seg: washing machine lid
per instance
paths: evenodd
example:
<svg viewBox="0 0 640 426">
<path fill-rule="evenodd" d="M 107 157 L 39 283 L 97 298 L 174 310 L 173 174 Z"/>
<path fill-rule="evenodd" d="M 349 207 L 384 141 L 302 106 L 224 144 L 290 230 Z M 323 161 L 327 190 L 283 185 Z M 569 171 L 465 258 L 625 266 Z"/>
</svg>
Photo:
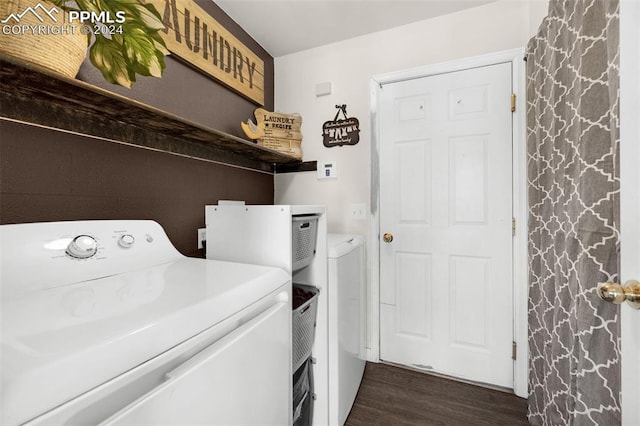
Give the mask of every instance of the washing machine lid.
<svg viewBox="0 0 640 426">
<path fill-rule="evenodd" d="M 363 236 L 355 234 L 338 234 L 330 233 L 327 235 L 328 253 L 328 258 L 338 258 L 343 256 L 358 247 L 364 244 L 365 240 Z"/>
<path fill-rule="evenodd" d="M 176 261 L 117 275 L 2 298 L 1 315 L 2 424 L 21 424 L 131 369 L 227 318 L 265 297 L 290 281 L 289 275 L 277 268 L 201 259 L 183 258 Z"/>
</svg>

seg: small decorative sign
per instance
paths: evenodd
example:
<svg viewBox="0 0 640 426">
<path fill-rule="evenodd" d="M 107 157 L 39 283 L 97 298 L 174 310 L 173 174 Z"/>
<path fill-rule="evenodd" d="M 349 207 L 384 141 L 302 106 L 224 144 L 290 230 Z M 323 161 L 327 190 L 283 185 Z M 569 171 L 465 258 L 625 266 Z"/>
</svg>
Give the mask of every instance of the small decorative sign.
<svg viewBox="0 0 640 426">
<path fill-rule="evenodd" d="M 323 125 L 323 143 L 326 147 L 330 147 L 346 145 L 356 145 L 359 141 L 359 120 L 354 117 L 347 117 L 346 104 L 341 105 L 336 105 L 338 111 L 332 121 L 326 121 Z M 342 111 L 344 119 L 337 119 Z"/>
<path fill-rule="evenodd" d="M 264 105 L 264 62 L 203 9 L 191 0 L 143 0 L 147 3 L 154 5 L 162 17 L 165 28 L 160 33 L 168 49 L 174 54 L 193 66 L 221 82 L 260 105 Z"/>
<path fill-rule="evenodd" d="M 254 113 L 256 120 L 256 125 L 250 119 L 240 124 L 247 137 L 257 141 L 258 145 L 278 151 L 302 160 L 302 153 L 301 146 L 302 136 L 301 129 L 302 119 L 301 115 L 296 113 L 288 114 L 270 112 L 261 108 L 257 108 Z"/>
</svg>

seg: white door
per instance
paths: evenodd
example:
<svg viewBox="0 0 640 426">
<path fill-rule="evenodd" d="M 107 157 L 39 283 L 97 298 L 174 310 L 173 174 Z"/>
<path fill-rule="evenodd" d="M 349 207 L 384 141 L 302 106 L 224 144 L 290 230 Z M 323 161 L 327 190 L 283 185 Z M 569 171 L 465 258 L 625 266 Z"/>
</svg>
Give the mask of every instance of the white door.
<svg viewBox="0 0 640 426">
<path fill-rule="evenodd" d="M 621 283 L 631 280 L 640 280 L 640 173 L 637 166 L 640 162 L 640 149 L 637 142 L 640 135 L 640 127 L 635 120 L 628 123 L 636 126 L 634 139 L 624 138 L 631 133 L 621 132 L 621 269 Z M 640 365 L 640 310 L 634 310 L 625 303 L 621 307 L 622 408 L 622 426 L 636 426 L 640 425 Z M 623 128 L 625 122 L 621 121 Z M 636 117 L 638 112 L 636 108 Z"/>
<path fill-rule="evenodd" d="M 621 75 L 620 86 L 621 141 L 620 145 L 621 189 L 621 281 L 640 280 L 640 168 L 640 125 L 638 121 L 640 110 L 640 30 L 637 25 L 640 20 L 640 3 L 632 0 L 627 0 L 620 3 L 620 41 L 621 45 L 620 68 Z M 622 331 L 621 346 L 622 368 L 622 426 L 640 426 L 640 352 L 640 311 L 631 309 L 626 303 L 621 308 L 621 321 Z"/>
<path fill-rule="evenodd" d="M 513 388 L 512 213 L 512 115 L 510 103 L 512 75 L 511 64 L 505 63 L 387 84 L 380 91 L 380 235 L 380 356 L 382 360 L 433 371 L 474 381 Z M 385 232 L 389 234 L 390 243 L 383 240 Z"/>
</svg>

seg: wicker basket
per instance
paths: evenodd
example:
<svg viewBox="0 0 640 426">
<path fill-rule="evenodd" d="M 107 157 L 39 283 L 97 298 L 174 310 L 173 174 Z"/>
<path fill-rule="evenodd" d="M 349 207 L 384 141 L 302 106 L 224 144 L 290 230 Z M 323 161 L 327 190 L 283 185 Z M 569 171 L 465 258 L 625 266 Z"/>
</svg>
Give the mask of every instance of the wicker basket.
<svg viewBox="0 0 640 426">
<path fill-rule="evenodd" d="M 55 7 L 52 3 L 42 0 L 1 0 L 0 5 L 0 20 L 6 20 L 12 13 L 16 16 L 23 13 L 30 7 L 41 15 L 42 21 L 33 13 L 24 13 L 18 21 L 11 19 L 2 25 L 15 28 L 15 31 L 3 31 L 0 35 L 0 52 L 47 69 L 70 78 L 75 78 L 86 55 L 87 47 L 87 35 L 81 34 L 80 25 L 75 25 L 75 31 L 71 32 L 71 26 L 67 24 L 67 13 L 56 7 L 57 14 L 53 14 L 55 21 L 44 11 Z M 35 34 L 29 31 L 19 33 L 18 29 L 24 25 L 41 26 L 48 28 L 57 27 L 57 29 L 64 27 L 68 31 L 55 34 L 53 33 Z"/>
</svg>

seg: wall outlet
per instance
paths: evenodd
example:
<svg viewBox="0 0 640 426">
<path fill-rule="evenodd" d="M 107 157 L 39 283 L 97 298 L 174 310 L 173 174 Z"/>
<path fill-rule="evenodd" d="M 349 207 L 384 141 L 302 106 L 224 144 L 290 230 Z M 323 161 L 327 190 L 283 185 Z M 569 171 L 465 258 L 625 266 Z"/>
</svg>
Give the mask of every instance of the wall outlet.
<svg viewBox="0 0 640 426">
<path fill-rule="evenodd" d="M 197 248 L 200 249 L 204 249 L 204 244 L 203 244 L 206 240 L 206 228 L 199 228 L 197 232 Z"/>
<path fill-rule="evenodd" d="M 366 220 L 367 216 L 366 205 L 365 203 L 353 203 L 349 205 L 350 216 L 352 220 Z"/>
</svg>

